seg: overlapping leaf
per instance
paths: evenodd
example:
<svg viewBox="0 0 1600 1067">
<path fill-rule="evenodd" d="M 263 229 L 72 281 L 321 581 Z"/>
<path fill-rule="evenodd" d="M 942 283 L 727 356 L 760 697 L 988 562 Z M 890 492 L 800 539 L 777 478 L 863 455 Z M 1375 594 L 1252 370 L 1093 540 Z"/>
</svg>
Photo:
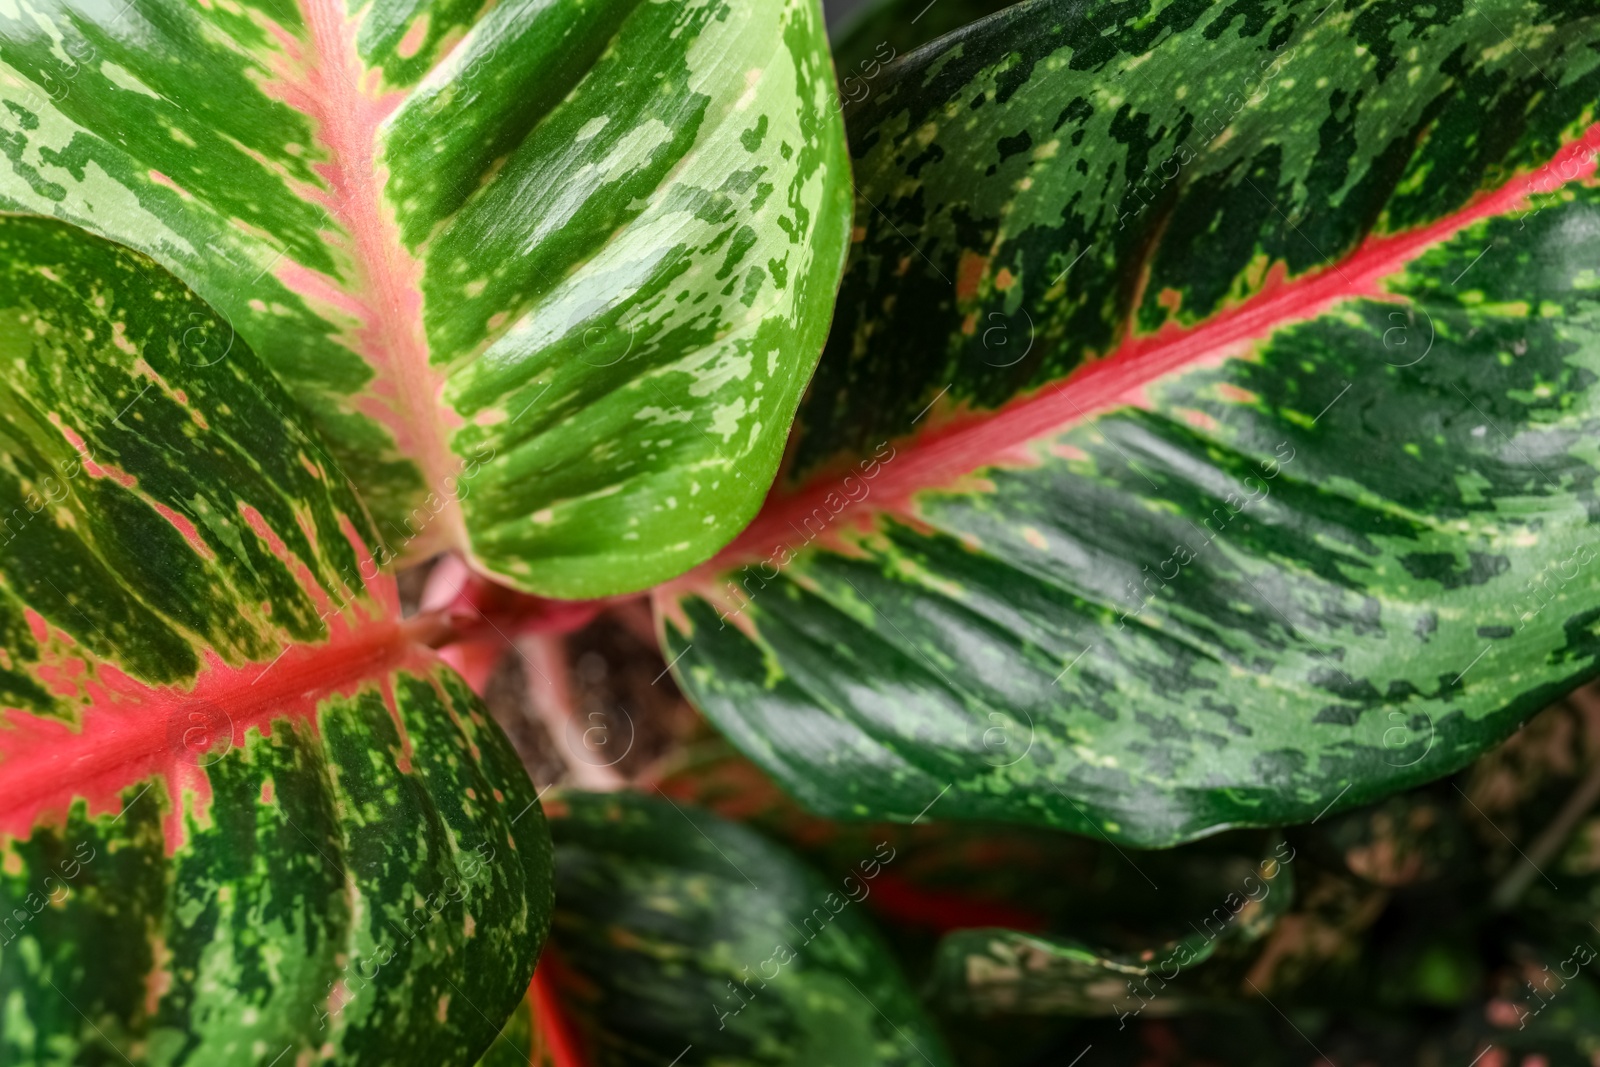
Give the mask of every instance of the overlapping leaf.
<svg viewBox="0 0 1600 1067">
<path fill-rule="evenodd" d="M 563 0 L 478 6 L 439 2 L 185 4 L 152 0 L 98 6 L 25 0 L 0 14 L 0 208 L 62 217 L 148 253 L 192 286 L 229 324 L 208 350 L 218 359 L 236 330 L 310 410 L 340 471 L 355 481 L 375 514 L 384 551 L 419 559 L 454 546 L 506 581 L 546 594 L 587 597 L 645 587 L 706 558 L 752 516 L 777 464 L 789 422 L 822 341 L 843 251 L 849 183 L 820 13 L 814 0 L 759 4 Z"/>
<path fill-rule="evenodd" d="M 831 885 L 754 832 L 694 809 L 640 796 L 566 793 L 549 803 L 556 846 L 557 908 L 545 960 L 561 1011 L 572 1021 L 588 1067 L 677 1062 L 683 1065 L 799 1065 L 830 1067 L 930 1064 L 940 1067 L 952 1062 L 895 964 L 861 912 L 862 889 L 894 859 L 893 848 L 861 856 L 857 871 Z"/>
<path fill-rule="evenodd" d="M 912 818 L 938 798 L 940 816 L 1020 819 L 1156 846 L 1227 827 L 1305 821 L 1458 768 L 1550 699 L 1596 671 L 1596 430 L 1600 428 L 1600 341 L 1590 248 L 1600 220 L 1593 174 L 1600 26 L 1589 7 L 1558 2 L 1449 6 L 1284 0 L 1254 6 L 1040 1 L 1020 5 L 890 66 L 849 120 L 859 191 L 855 245 L 830 343 L 804 406 L 786 473 L 757 521 L 717 563 L 658 595 L 679 680 L 729 737 L 818 812 Z"/>
<path fill-rule="evenodd" d="M 1236 999 L 1239 974 L 1294 899 L 1294 849 L 1281 842 L 1253 868 L 1235 858 L 1200 854 L 1183 857 L 1186 881 L 1176 885 L 1170 878 L 1176 863 L 1161 874 L 1171 892 L 1183 893 L 1182 900 L 1165 910 L 1145 900 L 1147 923 L 1183 915 L 1188 922 L 1180 935 L 1165 941 L 1146 935 L 1139 943 L 1114 946 L 1083 937 L 995 928 L 962 929 L 949 933 L 939 942 L 931 985 L 939 1003 L 950 1010 L 983 1013 L 1139 1017 L 1149 1010 L 1153 1016 L 1171 1015 L 1210 1001 Z M 1138 868 L 1130 872 L 1140 878 L 1151 877 Z"/>
<path fill-rule="evenodd" d="M 549 921 L 550 836 L 523 769 L 475 696 L 399 621 L 396 588 L 372 558 L 377 541 L 366 514 L 302 415 L 241 339 L 222 360 L 204 350 L 225 326 L 188 288 L 142 256 L 50 219 L 0 219 L 0 808 L 0 1060 L 8 1064 L 191 1064 L 475 1062 L 523 991 Z"/>
<path fill-rule="evenodd" d="M 532 987 L 518 1005 L 476 1067 L 572 1067 L 572 1065 L 552 1061 L 547 1041 L 540 1029 L 537 1017 L 536 992 Z"/>
</svg>

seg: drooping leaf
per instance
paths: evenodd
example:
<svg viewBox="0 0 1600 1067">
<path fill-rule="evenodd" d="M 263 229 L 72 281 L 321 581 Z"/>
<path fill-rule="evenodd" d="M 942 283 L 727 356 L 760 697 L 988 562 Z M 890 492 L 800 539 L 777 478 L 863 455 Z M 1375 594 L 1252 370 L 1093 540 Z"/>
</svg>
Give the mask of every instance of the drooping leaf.
<svg viewBox="0 0 1600 1067">
<path fill-rule="evenodd" d="M 1263 1001 L 1236 1009 L 1166 1019 L 1140 1020 L 1120 1030 L 1114 1020 L 1075 1029 L 1039 1062 L 1066 1064 L 1089 1047 L 1086 1057 L 1158 1067 L 1296 1067 L 1355 1064 L 1377 1067 L 1409 1067 L 1436 1062 L 1517 1065 L 1531 1064 L 1552 1067 L 1586 1067 L 1597 1048 L 1591 1027 L 1579 1012 L 1600 1008 L 1593 989 L 1575 983 L 1566 1012 L 1556 1003 L 1546 1015 L 1560 1020 L 1531 1019 L 1527 1028 L 1488 1025 L 1480 1011 L 1455 1015 L 1397 1012 L 1301 1010 L 1279 1003 L 1283 1013 Z"/>
<path fill-rule="evenodd" d="M 268 1063 L 473 1064 L 524 990 L 550 919 L 550 838 L 527 776 L 477 698 L 401 623 L 394 580 L 378 573 L 371 522 L 306 420 L 241 339 L 222 360 L 203 361 L 184 341 L 189 330 L 214 336 L 225 324 L 182 283 L 144 257 L 50 219 L 0 218 L 0 768 L 0 1063 L 258 1065 Z"/>
<path fill-rule="evenodd" d="M 1188 856 L 1188 878 L 1178 883 L 1162 872 L 1169 891 L 1183 894 L 1167 914 L 1146 903 L 1150 918 L 1184 918 L 1186 930 L 1164 942 L 1149 936 L 1140 944 L 1109 945 L 1106 940 L 996 928 L 955 930 L 939 941 L 930 985 L 939 1005 L 949 1010 L 987 1014 L 1055 1014 L 1133 1018 L 1176 1014 L 1210 1001 L 1237 1000 L 1240 975 L 1294 899 L 1294 850 L 1281 841 L 1258 865 L 1220 863 L 1202 854 Z"/>
<path fill-rule="evenodd" d="M 776 467 L 787 428 L 826 331 L 848 220 L 848 173 L 820 13 L 814 0 L 751 4 L 563 0 L 476 5 L 408 0 L 352 7 L 330 0 L 194 5 L 158 0 L 91 6 L 48 0 L 0 11 L 0 209 L 55 215 L 147 252 L 217 308 L 228 328 L 202 346 L 215 359 L 236 331 L 310 410 L 335 462 L 368 499 L 385 549 L 419 559 L 453 546 L 502 579 L 538 593 L 582 597 L 643 588 L 708 557 L 752 517 Z"/>
<path fill-rule="evenodd" d="M 1148 959 L 1106 951 L 1074 939 L 1001 929 L 973 929 L 954 932 L 941 941 L 934 981 L 941 1001 L 959 1010 L 986 1013 L 1137 1016 L 1148 1000 L 1153 1003 L 1152 1017 L 1194 1007 L 1190 998 L 1163 989 L 1161 973 L 1179 974 L 1183 968 L 1206 965 L 1216 947 L 1200 933 L 1148 949 Z"/>
<path fill-rule="evenodd" d="M 849 123 L 859 191 L 856 238 L 830 343 L 801 414 L 786 471 L 757 521 L 713 564 L 657 593 L 675 669 L 687 692 L 730 738 L 808 805 L 829 816 L 913 818 L 938 797 L 938 817 L 1032 820 L 1141 845 L 1171 844 L 1227 826 L 1304 822 L 1459 768 L 1551 698 L 1596 673 L 1596 430 L 1600 428 L 1600 339 L 1588 235 L 1600 228 L 1600 193 L 1593 187 L 1600 25 L 1589 8 L 1557 2 L 1460 8 L 1283 0 L 1255 6 L 1036 0 L 894 64 Z"/>
<path fill-rule="evenodd" d="M 864 901 L 902 954 L 932 955 L 935 937 L 959 931 L 1010 928 L 1021 934 L 1057 936 L 1102 950 L 1100 955 L 1128 957 L 1207 927 L 1207 917 L 1226 922 L 1231 937 L 1245 932 L 1253 942 L 1293 897 L 1293 878 L 1278 878 L 1277 865 L 1261 863 L 1275 852 L 1293 863 L 1294 851 L 1261 831 L 1237 831 L 1171 850 L 1131 856 L 1102 840 L 1034 826 L 938 820 L 936 805 L 917 823 L 824 820 L 805 812 L 720 737 L 686 746 L 669 765 L 657 788 L 680 804 L 696 803 L 781 841 L 821 872 L 851 873 L 856 858 L 884 842 L 894 850 L 895 860 L 876 876 Z M 1246 908 L 1252 895 L 1258 904 L 1272 896 L 1269 906 Z"/>
<path fill-rule="evenodd" d="M 789 1064 L 816 1067 L 944 1066 L 952 1061 L 895 964 L 862 913 L 857 895 L 894 855 L 892 849 L 860 856 L 861 870 L 846 882 L 828 883 L 753 831 L 670 801 L 634 795 L 565 793 L 547 802 L 556 848 L 557 908 L 541 973 L 549 966 L 560 1006 L 575 1025 L 588 1067 Z"/>
</svg>

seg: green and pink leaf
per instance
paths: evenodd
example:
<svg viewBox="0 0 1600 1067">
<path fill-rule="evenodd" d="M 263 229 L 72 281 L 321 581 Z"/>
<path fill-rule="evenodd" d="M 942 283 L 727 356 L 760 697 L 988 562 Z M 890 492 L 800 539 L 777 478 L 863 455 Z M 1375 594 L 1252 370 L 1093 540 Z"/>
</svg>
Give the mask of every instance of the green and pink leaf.
<svg viewBox="0 0 1600 1067">
<path fill-rule="evenodd" d="M 936 801 L 939 817 L 1022 819 L 1143 845 L 1172 844 L 1228 826 L 1301 822 L 1458 769 L 1550 699 L 1598 672 L 1594 435 L 1600 428 L 1600 345 L 1586 237 L 1599 224 L 1596 23 L 1589 12 L 1541 3 L 1498 27 L 1470 12 L 1420 17 L 1401 7 L 1274 3 L 1243 19 L 1236 7 L 1078 5 L 1026 2 L 889 66 L 849 122 L 857 162 L 858 230 L 833 332 L 779 481 L 761 516 L 717 562 L 657 593 L 679 681 L 728 737 L 813 809 L 829 816 L 915 818 Z"/>
<path fill-rule="evenodd" d="M 0 219 L 0 511 L 7 539 L 0 564 L 0 977 L 9 999 L 0 1034 L 5 1062 L 255 1063 L 332 1055 L 342 1062 L 386 1064 L 415 1052 L 441 1064 L 475 1062 L 524 988 L 549 920 L 549 835 L 521 764 L 474 694 L 426 647 L 416 624 L 401 623 L 394 579 L 380 574 L 371 522 L 310 426 L 240 339 L 224 360 L 202 361 L 182 340 L 188 329 L 215 334 L 225 326 L 194 293 L 144 257 L 49 219 Z"/>
<path fill-rule="evenodd" d="M 191 338 L 207 358 L 221 358 L 236 330 L 309 411 L 339 470 L 359 487 L 377 519 L 382 556 L 421 559 L 449 546 L 508 582 L 545 595 L 594 596 L 641 589 L 708 557 L 750 519 L 777 466 L 788 424 L 823 341 L 848 223 L 848 176 L 820 12 L 814 0 L 765 5 L 597 3 L 511 4 L 483 10 L 382 1 L 352 13 L 332 0 L 198 7 L 143 0 L 102 11 L 32 0 L 1 15 L 0 209 L 60 217 L 149 254 L 190 285 L 226 320 L 219 336 Z"/>
</svg>

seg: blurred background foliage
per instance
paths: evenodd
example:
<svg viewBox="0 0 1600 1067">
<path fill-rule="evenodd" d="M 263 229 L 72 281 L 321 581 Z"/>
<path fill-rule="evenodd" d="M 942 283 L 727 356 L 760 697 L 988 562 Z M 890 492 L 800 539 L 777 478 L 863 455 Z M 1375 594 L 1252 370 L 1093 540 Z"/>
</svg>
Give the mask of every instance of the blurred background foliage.
<svg viewBox="0 0 1600 1067">
<path fill-rule="evenodd" d="M 626 605 L 603 613 L 559 642 L 571 686 L 564 714 L 590 725 L 591 759 L 609 758 L 619 786 L 668 799 L 716 837 L 712 816 L 753 829 L 834 888 L 857 878 L 850 911 L 870 920 L 962 1067 L 1283 1066 L 1593 1067 L 1600 1064 L 1600 717 L 1600 687 L 1585 687 L 1532 718 L 1508 741 L 1456 775 L 1370 806 L 1279 830 L 1237 830 L 1167 851 L 1121 849 L 1104 840 L 1008 825 L 940 821 L 937 801 L 916 824 L 828 821 L 807 814 L 713 731 L 678 693 L 638 619 Z M 506 652 L 487 682 L 488 702 L 515 742 L 557 820 L 574 787 L 569 746 L 554 738 L 537 706 L 549 690 L 525 656 Z M 593 926 L 593 893 L 557 899 L 556 953 L 563 951 L 561 930 Z M 874 878 L 861 880 L 862 861 L 891 851 Z M 514 1043 L 519 1051 L 542 1040 L 536 1029 Z"/>
</svg>

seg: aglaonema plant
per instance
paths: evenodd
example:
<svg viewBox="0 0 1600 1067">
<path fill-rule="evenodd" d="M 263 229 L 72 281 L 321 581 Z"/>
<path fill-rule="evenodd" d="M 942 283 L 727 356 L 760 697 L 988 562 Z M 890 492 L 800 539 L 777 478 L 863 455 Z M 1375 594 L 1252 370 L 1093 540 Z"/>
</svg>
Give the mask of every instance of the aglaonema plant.
<svg viewBox="0 0 1600 1067">
<path fill-rule="evenodd" d="M 1107 978 L 1150 976 L 1152 960 L 1227 966 L 1271 929 L 1294 891 L 1266 837 L 1215 861 L 1284 887 L 1222 941 L 1163 928 L 1121 951 L 879 876 L 897 846 L 866 840 L 837 888 L 758 834 L 667 799 L 564 792 L 544 806 L 480 697 L 491 653 L 649 589 L 665 659 L 686 695 L 739 751 L 815 814 L 835 819 L 988 820 L 1141 847 L 1172 846 L 1229 829 L 1309 823 L 1458 770 L 1596 671 L 1594 229 L 1597 16 L 1575 3 L 1438 8 L 1375 2 L 955 4 L 879 3 L 838 46 L 837 87 L 816 4 L 807 3 L 207 4 L 136 0 L 114 10 L 50 3 L 0 12 L 0 277 L 4 277 L 0 609 L 0 1063 L 555 1063 L 954 1063 L 885 944 L 852 906 L 872 882 L 943 931 L 928 987 L 939 1004 L 1105 1014 Z M 510 608 L 401 617 L 394 571 L 448 549 Z"/>
<path fill-rule="evenodd" d="M 450 547 L 507 583 L 545 594 L 597 596 L 643 588 L 709 557 L 754 513 L 779 459 L 791 417 L 819 353 L 848 231 L 848 172 L 819 9 L 814 3 L 682 4 L 191 4 L 155 0 L 112 7 L 51 4 L 0 11 L 2 292 L 0 645 L 0 1063 L 473 1064 L 524 993 L 550 919 L 550 836 L 529 778 L 469 687 L 432 652 L 437 626 L 401 620 L 395 566 Z"/>
<path fill-rule="evenodd" d="M 5 1008 L 0 1054 L 5 1063 L 253 1063 L 323 1054 L 341 1062 L 472 1062 L 516 1000 L 549 924 L 552 874 L 549 833 L 526 773 L 474 694 L 401 618 L 394 578 L 376 567 L 372 520 L 318 445 L 314 429 L 242 340 L 215 365 L 193 368 L 174 329 L 221 330 L 225 325 L 196 295 L 144 256 L 51 219 L 0 220 L 4 288 L 4 463 L 0 483 L 13 524 L 0 566 L 5 716 L 0 738 L 0 982 Z"/>
<path fill-rule="evenodd" d="M 1558 4 L 1426 18 L 1388 4 L 1148 5 L 1020 3 L 889 63 L 848 118 L 858 202 L 853 244 L 827 349 L 798 418 L 784 469 L 762 513 L 715 562 L 656 590 L 670 660 L 691 698 L 739 746 L 815 810 L 836 816 L 959 817 L 1029 821 L 1153 847 L 1233 826 L 1295 823 L 1454 771 L 1595 670 L 1595 372 L 1587 234 L 1596 217 L 1594 105 L 1600 89 L 1592 13 Z"/>
<path fill-rule="evenodd" d="M 390 553 L 404 561 L 453 547 L 505 582 L 545 595 L 598 596 L 644 588 L 706 558 L 753 515 L 770 478 L 826 324 L 842 246 L 847 179 L 819 15 L 814 4 L 511 3 L 489 9 L 381 2 L 352 9 L 331 0 L 210 9 L 154 0 L 102 11 L 55 4 L 0 15 L 9 151 L 0 208 L 60 218 L 149 254 L 206 299 L 229 326 L 195 359 L 223 359 L 232 335 L 245 340 L 307 410 L 340 474 L 358 486 Z"/>
</svg>

